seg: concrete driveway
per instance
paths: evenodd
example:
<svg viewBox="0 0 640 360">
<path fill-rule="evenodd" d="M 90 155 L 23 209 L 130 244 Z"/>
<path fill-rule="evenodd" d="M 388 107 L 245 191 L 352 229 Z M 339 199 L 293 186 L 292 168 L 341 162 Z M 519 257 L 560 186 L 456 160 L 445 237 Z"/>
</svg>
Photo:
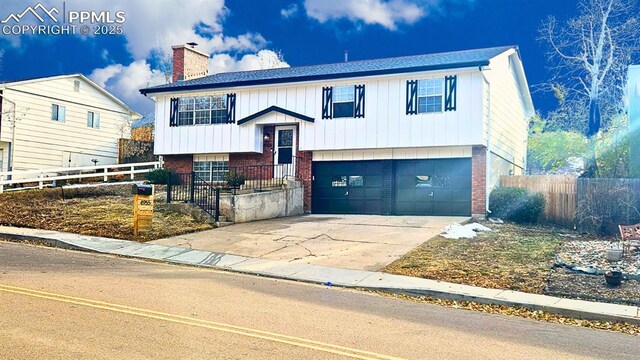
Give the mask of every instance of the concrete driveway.
<svg viewBox="0 0 640 360">
<path fill-rule="evenodd" d="M 171 246 L 177 246 L 275 260 L 288 261 L 294 263 L 305 263 L 335 267 L 375 271 L 380 269 L 429 239 L 439 234 L 446 225 L 456 222 L 464 222 L 469 218 L 463 217 L 392 216 L 347 215 L 306 215 L 300 216 L 237 224 L 207 231 L 153 241 L 152 243 Z"/>
</svg>

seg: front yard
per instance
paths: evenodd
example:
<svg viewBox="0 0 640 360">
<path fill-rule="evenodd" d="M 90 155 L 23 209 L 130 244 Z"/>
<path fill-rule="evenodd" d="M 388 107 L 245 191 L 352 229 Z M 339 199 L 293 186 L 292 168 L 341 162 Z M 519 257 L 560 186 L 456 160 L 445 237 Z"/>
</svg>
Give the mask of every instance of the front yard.
<svg viewBox="0 0 640 360">
<path fill-rule="evenodd" d="M 197 222 L 192 217 L 175 212 L 167 211 L 164 206 L 162 193 L 157 194 L 155 203 L 153 225 L 149 232 L 140 233 L 138 237 L 133 238 L 133 198 L 130 194 L 130 185 L 115 185 L 96 188 L 67 189 L 63 192 L 60 188 L 17 192 L 0 194 L 0 225 L 34 228 L 75 233 L 84 235 L 99 236 L 138 241 L 148 241 L 198 231 L 212 229 L 211 225 Z"/>
<path fill-rule="evenodd" d="M 631 257 L 622 261 L 613 263 L 606 261 L 606 249 L 617 246 L 616 239 L 596 238 L 571 232 L 566 230 L 542 226 L 521 226 L 510 224 L 484 224 L 494 230 L 480 233 L 474 239 L 449 239 L 438 236 L 426 242 L 403 257 L 387 266 L 384 271 L 395 274 L 413 276 L 483 287 L 514 290 L 532 293 L 637 305 L 640 301 L 640 282 L 632 277 L 637 274 L 640 257 L 637 252 Z M 610 287 L 606 284 L 602 275 L 586 274 L 594 269 L 607 270 L 611 268 L 619 268 L 626 274 L 632 274 L 618 287 Z M 559 262 L 570 263 L 572 268 L 584 269 L 585 273 L 562 267 L 553 266 Z"/>
</svg>

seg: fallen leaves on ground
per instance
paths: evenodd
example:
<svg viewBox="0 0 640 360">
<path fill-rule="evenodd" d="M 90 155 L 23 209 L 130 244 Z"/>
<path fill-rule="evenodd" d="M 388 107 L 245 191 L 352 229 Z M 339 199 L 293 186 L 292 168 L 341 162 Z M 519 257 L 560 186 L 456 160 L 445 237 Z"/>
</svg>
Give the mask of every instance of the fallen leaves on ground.
<svg viewBox="0 0 640 360">
<path fill-rule="evenodd" d="M 488 224 L 494 231 L 479 233 L 475 239 L 448 239 L 438 236 L 426 242 L 386 267 L 383 271 L 390 273 L 464 284 L 489 288 L 508 289 L 533 293 L 542 293 L 546 285 L 554 259 L 554 255 L 563 239 L 550 228 L 536 227 L 521 227 L 509 224 L 499 225 Z"/>
<path fill-rule="evenodd" d="M 503 305 L 484 304 L 475 302 L 448 300 L 422 296 L 414 296 L 377 291 L 370 291 L 381 295 L 419 302 L 423 302 L 448 307 L 482 312 L 486 313 L 520 317 L 538 321 L 567 325 L 584 327 L 594 329 L 613 331 L 637 336 L 640 335 L 640 325 L 623 322 L 610 322 L 579 319 L 551 313 L 539 310 L 534 310 L 523 307 L 515 307 Z"/>
</svg>

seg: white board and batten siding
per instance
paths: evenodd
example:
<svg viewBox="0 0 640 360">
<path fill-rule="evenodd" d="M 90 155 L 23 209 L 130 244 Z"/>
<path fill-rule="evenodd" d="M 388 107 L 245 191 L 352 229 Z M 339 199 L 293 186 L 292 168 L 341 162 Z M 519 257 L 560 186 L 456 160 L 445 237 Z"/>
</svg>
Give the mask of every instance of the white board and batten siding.
<svg viewBox="0 0 640 360">
<path fill-rule="evenodd" d="M 475 68 L 442 71 L 366 77 L 332 81 L 320 81 L 198 91 L 157 95 L 155 152 L 159 155 L 246 152 L 262 152 L 262 124 L 299 123 L 299 150 L 304 151 L 335 151 L 339 150 L 469 146 L 483 144 L 482 103 L 482 74 Z M 236 93 L 236 120 L 241 119 L 274 105 L 313 118 L 314 122 L 303 121 L 286 115 L 274 112 L 242 125 L 230 124 L 200 125 L 169 127 L 169 101 L 173 97 L 217 95 Z M 406 115 L 406 81 L 434 78 L 443 78 L 448 75 L 457 75 L 457 111 L 414 115 Z M 322 88 L 326 86 L 355 85 L 365 84 L 365 118 L 322 119 Z"/>
<path fill-rule="evenodd" d="M 3 134 L 3 141 L 15 141 L 13 145 L 13 170 L 24 170 L 44 168 L 70 167 L 93 165 L 92 159 L 98 159 L 98 165 L 116 164 L 118 160 L 118 138 L 129 138 L 130 130 L 125 127 L 130 124 L 131 112 L 80 77 L 71 76 L 7 84 L 3 95 L 16 104 L 16 118 L 15 135 L 11 134 L 8 140 Z M 52 120 L 52 103 L 65 107 L 65 118 L 63 122 Z M 89 111 L 99 114 L 99 128 L 92 128 L 87 126 L 87 115 Z M 2 125 L 3 133 L 12 126 L 5 118 Z M 78 92 L 74 91 L 74 80 L 80 80 L 80 88 Z"/>
<path fill-rule="evenodd" d="M 485 119 L 484 136 L 485 142 L 490 138 L 489 147 L 490 151 L 503 160 L 516 166 L 516 171 L 520 171 L 525 168 L 525 164 L 529 119 L 534 115 L 531 110 L 527 110 L 522 87 L 527 87 L 526 80 L 517 76 L 518 66 L 517 54 L 515 50 L 511 50 L 492 58 L 489 69 L 483 72 L 489 82 L 489 90 L 485 84 L 484 97 L 489 96 L 488 103 L 485 107 L 484 111 L 490 110 L 490 119 Z"/>
</svg>

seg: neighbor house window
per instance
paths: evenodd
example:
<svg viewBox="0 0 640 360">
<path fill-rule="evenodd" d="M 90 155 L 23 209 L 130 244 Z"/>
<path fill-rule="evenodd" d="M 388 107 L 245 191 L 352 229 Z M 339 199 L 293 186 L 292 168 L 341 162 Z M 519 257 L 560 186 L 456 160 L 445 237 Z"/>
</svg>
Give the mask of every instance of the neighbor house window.
<svg viewBox="0 0 640 360">
<path fill-rule="evenodd" d="M 65 107 L 60 105 L 54 104 L 52 104 L 52 110 L 51 119 L 55 121 L 63 122 L 65 121 L 65 117 L 66 111 Z"/>
<path fill-rule="evenodd" d="M 227 123 L 227 95 L 221 95 L 219 96 L 210 96 L 183 98 L 180 98 L 178 104 L 178 126 L 195 125 L 222 124 Z"/>
<path fill-rule="evenodd" d="M 354 117 L 355 105 L 355 86 L 337 86 L 333 88 L 332 102 L 333 100 L 333 118 L 337 118 Z"/>
<path fill-rule="evenodd" d="M 228 161 L 194 161 L 193 169 L 199 179 L 209 182 L 223 182 L 225 174 L 229 171 Z"/>
<path fill-rule="evenodd" d="M 88 112 L 87 119 L 87 126 L 90 128 L 99 128 L 100 126 L 100 114 L 98 113 L 92 112 Z"/>
<path fill-rule="evenodd" d="M 443 79 L 436 79 L 418 80 L 418 113 L 427 113 L 442 112 L 443 104 Z"/>
</svg>

